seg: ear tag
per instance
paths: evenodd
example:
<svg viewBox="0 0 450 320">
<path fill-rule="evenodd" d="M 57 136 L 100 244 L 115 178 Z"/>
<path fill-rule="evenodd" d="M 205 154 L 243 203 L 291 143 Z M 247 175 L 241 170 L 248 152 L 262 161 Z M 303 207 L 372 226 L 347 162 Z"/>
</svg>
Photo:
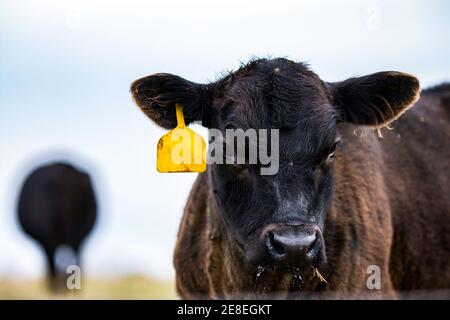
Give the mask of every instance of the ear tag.
<svg viewBox="0 0 450 320">
<path fill-rule="evenodd" d="M 204 172 L 206 169 L 206 146 L 205 142 L 201 136 L 190 129 L 186 127 L 183 112 L 183 108 L 180 104 L 176 104 L 176 111 L 177 127 L 160 138 L 157 148 L 157 170 L 161 173 L 188 172 Z"/>
</svg>

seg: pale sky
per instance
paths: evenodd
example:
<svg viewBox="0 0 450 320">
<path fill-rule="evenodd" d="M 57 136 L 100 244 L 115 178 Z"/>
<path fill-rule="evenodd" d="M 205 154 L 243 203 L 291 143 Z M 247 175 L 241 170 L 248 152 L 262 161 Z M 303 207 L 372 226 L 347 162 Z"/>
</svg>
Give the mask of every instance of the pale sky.
<svg viewBox="0 0 450 320">
<path fill-rule="evenodd" d="M 100 219 L 95 231 L 88 240 L 84 254 L 85 272 L 93 276 L 112 276 L 129 273 L 141 273 L 168 278 L 173 276 L 172 254 L 182 210 L 195 174 L 158 174 L 155 169 L 156 142 L 165 131 L 158 128 L 145 117 L 132 102 L 128 89 L 131 82 L 139 77 L 157 72 L 170 72 L 197 82 L 213 81 L 224 71 L 237 68 L 240 62 L 255 56 L 281 56 L 308 63 L 324 80 L 333 81 L 384 70 L 399 70 L 417 75 L 425 87 L 450 79 L 450 48 L 448 44 L 450 29 L 450 6 L 447 1 L 282 1 L 206 1 L 60 1 L 0 0 L 0 277 L 40 277 L 44 269 L 44 261 L 37 245 L 22 234 L 15 221 L 15 206 L 18 188 L 24 176 L 34 165 L 54 159 L 68 159 L 92 172 L 100 202 Z"/>
</svg>

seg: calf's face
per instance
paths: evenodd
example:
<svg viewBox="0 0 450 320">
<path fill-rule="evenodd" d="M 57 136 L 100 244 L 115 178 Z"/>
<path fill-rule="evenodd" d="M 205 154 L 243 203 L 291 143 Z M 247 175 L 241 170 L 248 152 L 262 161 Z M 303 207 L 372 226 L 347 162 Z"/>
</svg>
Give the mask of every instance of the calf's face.
<svg viewBox="0 0 450 320">
<path fill-rule="evenodd" d="M 310 265 L 318 267 L 326 263 L 326 250 L 323 236 L 325 220 L 330 205 L 333 187 L 333 163 L 340 140 L 338 122 L 351 122 L 355 124 L 376 127 L 383 126 L 394 120 L 406 110 L 418 96 L 419 86 L 417 79 L 410 75 L 397 72 L 383 72 L 334 83 L 326 83 L 304 65 L 284 59 L 262 60 L 253 61 L 214 83 L 197 84 L 171 74 L 155 74 L 135 81 L 130 88 L 137 105 L 155 122 L 165 128 L 174 128 L 176 124 L 174 103 L 181 103 L 184 107 L 186 123 L 201 121 L 206 127 L 220 130 L 226 136 L 229 129 L 265 129 L 270 137 L 277 130 L 278 139 L 275 146 L 269 145 L 269 152 L 276 153 L 278 167 L 274 174 L 262 175 L 261 168 L 265 166 L 260 161 L 228 164 L 217 163 L 209 165 L 211 187 L 220 209 L 223 220 L 236 243 L 244 252 L 246 261 L 252 265 L 274 265 L 280 268 L 300 268 Z M 246 159 L 250 158 L 248 147 Z"/>
</svg>

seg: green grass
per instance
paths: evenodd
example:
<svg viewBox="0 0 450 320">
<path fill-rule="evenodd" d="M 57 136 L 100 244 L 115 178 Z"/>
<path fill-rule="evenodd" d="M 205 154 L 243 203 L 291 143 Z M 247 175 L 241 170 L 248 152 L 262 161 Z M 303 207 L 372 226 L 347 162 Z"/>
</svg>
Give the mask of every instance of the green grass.
<svg viewBox="0 0 450 320">
<path fill-rule="evenodd" d="M 33 281 L 27 280 L 22 280 L 0 279 L 0 299 L 177 299 L 174 283 L 173 281 L 158 280 L 138 275 L 124 276 L 126 277 L 107 279 L 83 279 L 81 290 L 72 290 L 67 294 L 53 294 L 48 291 L 45 279 Z"/>
</svg>

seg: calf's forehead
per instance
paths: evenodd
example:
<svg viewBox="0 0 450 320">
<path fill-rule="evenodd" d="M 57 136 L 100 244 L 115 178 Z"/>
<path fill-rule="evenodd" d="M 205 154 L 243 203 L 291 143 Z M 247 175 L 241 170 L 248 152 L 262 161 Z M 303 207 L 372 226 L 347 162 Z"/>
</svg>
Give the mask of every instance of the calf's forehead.
<svg viewBox="0 0 450 320">
<path fill-rule="evenodd" d="M 223 113 L 222 118 L 227 125 L 244 129 L 252 128 L 256 129 L 275 128 L 279 129 L 313 125 L 323 127 L 323 123 L 331 119 L 333 114 L 326 89 L 322 81 L 314 74 L 301 65 L 293 63 L 288 64 L 284 63 L 265 63 L 245 72 L 237 71 L 231 78 L 225 80 L 225 84 L 222 88 L 221 107 Z"/>
</svg>

